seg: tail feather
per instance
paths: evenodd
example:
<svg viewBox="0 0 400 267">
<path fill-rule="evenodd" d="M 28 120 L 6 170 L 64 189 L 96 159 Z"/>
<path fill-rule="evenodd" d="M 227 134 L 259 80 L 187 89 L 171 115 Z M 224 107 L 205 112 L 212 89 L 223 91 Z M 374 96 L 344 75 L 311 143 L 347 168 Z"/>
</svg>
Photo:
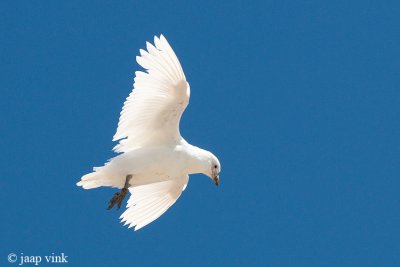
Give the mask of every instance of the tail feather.
<svg viewBox="0 0 400 267">
<path fill-rule="evenodd" d="M 91 189 L 103 186 L 119 187 L 111 177 L 107 177 L 102 173 L 97 171 L 84 175 L 78 183 L 76 183 L 77 186 L 81 186 L 85 189 Z"/>
</svg>

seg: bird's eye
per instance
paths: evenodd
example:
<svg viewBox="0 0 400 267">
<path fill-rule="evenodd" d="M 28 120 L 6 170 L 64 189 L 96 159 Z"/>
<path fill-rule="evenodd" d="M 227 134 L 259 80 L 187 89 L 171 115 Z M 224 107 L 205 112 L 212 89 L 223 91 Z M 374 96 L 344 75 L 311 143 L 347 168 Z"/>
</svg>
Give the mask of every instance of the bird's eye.
<svg viewBox="0 0 400 267">
<path fill-rule="evenodd" d="M 216 165 L 214 165 L 214 168 L 217 169 L 219 167 Z"/>
</svg>

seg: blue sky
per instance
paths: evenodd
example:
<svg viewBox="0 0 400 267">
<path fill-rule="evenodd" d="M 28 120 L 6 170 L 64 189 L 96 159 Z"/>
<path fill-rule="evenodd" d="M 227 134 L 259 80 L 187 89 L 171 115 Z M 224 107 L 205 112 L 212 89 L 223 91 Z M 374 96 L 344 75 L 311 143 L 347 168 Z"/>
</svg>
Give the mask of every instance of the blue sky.
<svg viewBox="0 0 400 267">
<path fill-rule="evenodd" d="M 64 252 L 72 266 L 400 266 L 400 134 L 399 111 L 400 96 L 399 5 L 396 1 L 235 1 L 127 1 L 123 2 L 101 1 L 1 1 L 0 6 L 0 110 L 1 116 L 0 161 L 3 216 L 0 222 L 0 266 L 8 266 L 8 253 L 42 256 Z M 134 71 L 139 69 L 134 58 L 147 41 L 161 33 L 166 36 L 180 59 L 191 88 L 191 100 L 181 123 L 181 132 L 189 142 L 212 151 L 219 157 L 222 167 L 220 187 L 216 188 L 206 176 L 192 175 L 188 188 L 176 204 L 158 220 L 136 233 L 120 225 L 118 218 L 122 211 L 106 211 L 107 203 L 116 190 L 107 188 L 85 191 L 75 186 L 80 177 L 114 156 L 112 139 L 122 105 L 132 86 Z"/>
</svg>

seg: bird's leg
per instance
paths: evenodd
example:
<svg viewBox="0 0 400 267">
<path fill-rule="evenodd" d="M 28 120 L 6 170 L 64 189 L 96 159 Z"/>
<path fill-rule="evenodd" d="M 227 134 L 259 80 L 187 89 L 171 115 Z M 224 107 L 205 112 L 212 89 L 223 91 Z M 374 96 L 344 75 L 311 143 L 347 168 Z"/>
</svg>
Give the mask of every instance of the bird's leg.
<svg viewBox="0 0 400 267">
<path fill-rule="evenodd" d="M 132 177 L 132 175 L 127 175 L 126 178 L 125 184 L 121 191 L 116 193 L 110 201 L 107 209 L 109 210 L 113 208 L 115 204 L 118 204 L 118 209 L 120 209 L 122 202 L 126 195 L 128 191 L 128 189 L 130 185 L 129 183 Z"/>
</svg>

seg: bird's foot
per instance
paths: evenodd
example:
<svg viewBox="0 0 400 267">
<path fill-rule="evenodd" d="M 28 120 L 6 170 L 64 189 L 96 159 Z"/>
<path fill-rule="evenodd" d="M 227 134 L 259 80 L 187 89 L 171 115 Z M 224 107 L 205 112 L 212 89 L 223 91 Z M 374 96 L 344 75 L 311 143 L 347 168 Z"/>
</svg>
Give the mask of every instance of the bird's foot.
<svg viewBox="0 0 400 267">
<path fill-rule="evenodd" d="M 126 188 L 121 188 L 123 189 L 119 192 L 115 193 L 115 194 L 111 200 L 110 199 L 109 205 L 107 209 L 109 210 L 113 208 L 116 203 L 119 210 L 121 208 L 122 202 L 126 195 L 128 191 L 128 189 Z"/>
<path fill-rule="evenodd" d="M 131 180 L 133 176 L 129 174 L 129 175 L 126 176 L 125 184 L 121 191 L 116 193 L 110 201 L 107 209 L 109 210 L 113 208 L 116 203 L 119 210 L 121 208 L 122 202 L 126 195 L 130 186 L 130 180 Z"/>
</svg>

